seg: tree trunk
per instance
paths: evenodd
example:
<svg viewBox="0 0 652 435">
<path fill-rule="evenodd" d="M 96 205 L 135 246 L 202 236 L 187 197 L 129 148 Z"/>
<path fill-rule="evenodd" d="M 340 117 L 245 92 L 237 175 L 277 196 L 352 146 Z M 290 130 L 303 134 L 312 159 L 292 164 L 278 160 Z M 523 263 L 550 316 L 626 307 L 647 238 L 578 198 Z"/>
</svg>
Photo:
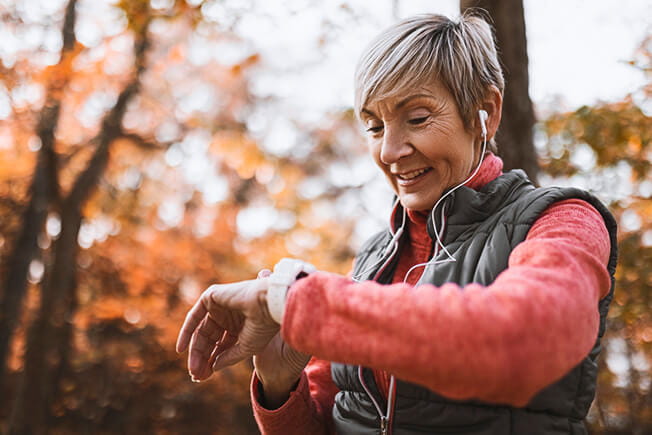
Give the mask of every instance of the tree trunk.
<svg viewBox="0 0 652 435">
<path fill-rule="evenodd" d="M 506 170 L 517 168 L 525 170 L 531 180 L 536 183 L 539 170 L 533 139 L 533 128 L 535 121 L 533 106 L 529 94 L 529 85 L 527 43 L 523 5 L 522 0 L 460 0 L 460 6 L 462 13 L 470 8 L 480 8 L 486 10 L 493 20 L 500 59 L 503 66 L 506 82 L 503 107 L 503 117 L 496 139 L 500 155 L 504 162 Z"/>
<path fill-rule="evenodd" d="M 61 349 L 54 344 L 67 322 L 72 322 L 72 302 L 70 289 L 75 287 L 75 269 L 74 264 L 78 247 L 77 236 L 81 222 L 81 215 L 74 210 L 62 214 L 62 229 L 54 248 L 54 262 L 50 273 L 45 276 L 42 282 L 42 293 L 41 304 L 38 315 L 29 329 L 24 367 L 24 374 L 13 409 L 8 434 L 37 434 L 45 432 L 50 405 L 53 399 L 56 387 L 53 376 L 62 359 Z"/>
<path fill-rule="evenodd" d="M 105 116 L 99 135 L 90 142 L 97 143 L 97 147 L 86 167 L 77 177 L 70 192 L 62 203 L 61 233 L 53 245 L 53 264 L 42 284 L 42 294 L 39 312 L 28 333 L 24 373 L 10 420 L 9 434 L 41 433 L 45 430 L 51 407 L 58 391 L 59 378 L 71 347 L 72 324 L 76 308 L 77 295 L 76 270 L 78 247 L 77 239 L 83 216 L 81 211 L 95 189 L 108 163 L 111 144 L 123 134 L 121 126 L 128 103 L 139 92 L 141 76 L 145 69 L 144 59 L 148 46 L 147 25 L 141 29 L 142 34 L 138 35 L 135 47 L 136 66 L 133 78 L 120 94 L 115 105 Z"/>
<path fill-rule="evenodd" d="M 30 263 L 37 255 L 38 250 L 37 239 L 43 228 L 49 207 L 58 194 L 57 158 L 54 146 L 56 128 L 58 123 L 61 105 L 61 91 L 66 87 L 68 75 L 63 80 L 50 83 L 48 87 L 46 102 L 39 116 L 36 132 L 41 142 L 30 190 L 30 198 L 22 218 L 22 227 L 9 255 L 6 279 L 3 283 L 3 298 L 0 306 L 0 391 L 3 391 L 3 384 L 13 333 L 18 322 L 23 300 L 27 286 L 27 277 Z M 62 53 L 59 63 L 66 62 L 75 44 L 74 28 L 76 18 L 75 9 L 77 0 L 70 0 L 67 5 L 62 29 L 63 41 Z"/>
</svg>

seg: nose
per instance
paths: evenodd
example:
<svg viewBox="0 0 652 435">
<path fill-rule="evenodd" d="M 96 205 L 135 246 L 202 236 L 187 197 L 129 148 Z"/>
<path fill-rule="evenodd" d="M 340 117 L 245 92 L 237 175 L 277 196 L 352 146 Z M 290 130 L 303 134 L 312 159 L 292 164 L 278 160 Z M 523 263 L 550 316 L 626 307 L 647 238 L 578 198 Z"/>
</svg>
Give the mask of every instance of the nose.
<svg viewBox="0 0 652 435">
<path fill-rule="evenodd" d="M 380 154 L 380 159 L 382 163 L 389 165 L 397 162 L 402 158 L 412 153 L 413 149 L 406 135 L 399 129 L 386 126 L 385 129 Z"/>
</svg>

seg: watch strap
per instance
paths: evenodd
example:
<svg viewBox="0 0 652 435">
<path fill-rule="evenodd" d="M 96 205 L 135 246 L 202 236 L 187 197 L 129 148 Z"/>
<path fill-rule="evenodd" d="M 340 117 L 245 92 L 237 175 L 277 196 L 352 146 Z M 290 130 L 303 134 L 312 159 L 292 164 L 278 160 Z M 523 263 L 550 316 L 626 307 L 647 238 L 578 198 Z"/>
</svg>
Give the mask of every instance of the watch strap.
<svg viewBox="0 0 652 435">
<path fill-rule="evenodd" d="M 287 293 L 290 286 L 302 275 L 310 274 L 316 270 L 314 266 L 301 260 L 288 258 L 284 258 L 276 264 L 273 272 L 268 278 L 267 305 L 271 316 L 277 323 L 281 324 L 285 308 Z"/>
</svg>

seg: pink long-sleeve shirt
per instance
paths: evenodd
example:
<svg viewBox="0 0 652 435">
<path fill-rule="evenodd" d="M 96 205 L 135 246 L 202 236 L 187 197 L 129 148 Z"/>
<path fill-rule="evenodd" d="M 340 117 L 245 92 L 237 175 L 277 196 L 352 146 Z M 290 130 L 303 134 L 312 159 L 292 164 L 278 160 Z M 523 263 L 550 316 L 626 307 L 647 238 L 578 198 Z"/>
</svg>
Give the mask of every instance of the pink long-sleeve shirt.
<svg viewBox="0 0 652 435">
<path fill-rule="evenodd" d="M 370 281 L 356 283 L 346 277 L 325 272 L 317 272 L 295 283 L 289 291 L 282 329 L 283 339 L 296 349 L 315 356 L 304 371 L 296 388 L 280 408 L 271 411 L 261 405 L 258 379 L 254 376 L 252 382 L 252 403 L 255 417 L 263 434 L 333 433 L 332 409 L 337 388 L 330 377 L 330 360 L 374 368 L 382 390 L 386 391 L 387 372 L 403 380 L 421 385 L 452 399 L 474 399 L 522 407 L 540 390 L 560 378 L 583 359 L 593 346 L 599 326 L 598 301 L 610 291 L 610 277 L 606 267 L 610 251 L 609 235 L 599 212 L 583 200 L 565 200 L 552 205 L 535 222 L 524 241 L 511 252 L 507 268 L 488 286 L 470 284 L 462 288 L 455 284 L 415 286 L 401 282 L 385 285 Z M 410 220 L 410 254 L 400 256 L 395 279 L 410 267 L 429 255 L 425 228 L 414 213 Z M 496 178 L 502 171 L 501 159 L 491 156 L 484 161 L 473 188 L 477 188 Z"/>
</svg>

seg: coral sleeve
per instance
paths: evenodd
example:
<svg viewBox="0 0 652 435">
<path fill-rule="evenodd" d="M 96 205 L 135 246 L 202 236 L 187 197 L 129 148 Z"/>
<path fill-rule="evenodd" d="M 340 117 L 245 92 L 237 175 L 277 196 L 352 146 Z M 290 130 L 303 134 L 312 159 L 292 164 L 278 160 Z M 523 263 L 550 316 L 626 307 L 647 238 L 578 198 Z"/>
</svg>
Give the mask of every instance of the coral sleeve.
<svg viewBox="0 0 652 435">
<path fill-rule="evenodd" d="M 332 380 L 330 370 L 330 362 L 313 358 L 303 372 L 297 386 L 288 399 L 282 406 L 274 410 L 265 409 L 262 398 L 264 393 L 255 372 L 252 377 L 251 392 L 251 398 L 254 415 L 262 435 L 276 435 L 333 434 L 334 430 L 332 418 L 332 410 L 335 394 L 339 391 Z"/>
<path fill-rule="evenodd" d="M 599 324 L 598 301 L 609 292 L 610 278 L 606 267 L 610 250 L 609 236 L 601 216 L 592 206 L 582 200 L 566 200 L 551 206 L 535 223 L 524 241 L 510 253 L 508 266 L 490 286 L 471 284 L 463 288 L 455 284 L 413 286 L 409 284 L 382 285 L 374 282 L 357 283 L 343 276 L 319 271 L 297 282 L 290 289 L 282 327 L 282 336 L 294 348 L 324 360 L 358 364 L 387 371 L 404 380 L 422 385 L 445 396 L 456 399 L 474 398 L 490 402 L 523 406 L 540 390 L 560 378 L 585 357 L 595 342 Z M 297 387 L 297 395 L 307 402 L 308 394 Z M 305 404 L 303 408 L 314 416 L 313 405 Z"/>
</svg>

